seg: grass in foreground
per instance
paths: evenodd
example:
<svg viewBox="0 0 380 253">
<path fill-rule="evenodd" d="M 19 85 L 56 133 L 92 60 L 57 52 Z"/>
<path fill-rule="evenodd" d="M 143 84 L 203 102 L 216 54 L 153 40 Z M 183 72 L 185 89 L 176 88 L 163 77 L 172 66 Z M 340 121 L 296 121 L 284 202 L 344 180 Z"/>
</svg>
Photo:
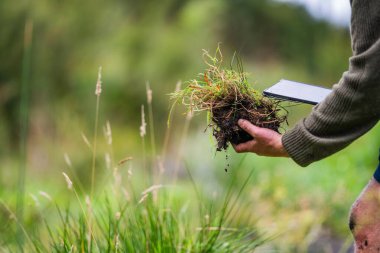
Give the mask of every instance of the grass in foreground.
<svg viewBox="0 0 380 253">
<path fill-rule="evenodd" d="M 121 173 L 115 172 L 114 177 L 114 182 L 110 182 L 105 188 L 102 194 L 96 196 L 92 202 L 88 195 L 78 194 L 76 186 L 66 174 L 64 174 L 71 200 L 66 203 L 59 203 L 52 200 L 49 205 L 56 206 L 56 210 L 49 214 L 44 214 L 42 209 L 37 220 L 42 219 L 44 224 L 31 230 L 23 229 L 26 238 L 24 248 L 25 252 L 252 252 L 259 246 L 266 242 L 268 238 L 258 232 L 254 226 L 239 226 L 234 220 L 239 212 L 236 204 L 253 173 L 248 176 L 244 182 L 237 183 L 237 174 L 232 176 L 230 186 L 225 192 L 223 197 L 213 200 L 205 198 L 196 187 L 193 180 L 189 174 L 195 191 L 189 192 L 190 188 L 172 184 L 157 184 L 147 188 L 140 193 L 134 185 L 131 177 L 122 184 L 120 184 Z M 0 248 L 5 252 L 14 252 L 16 244 L 11 244 L 5 241 L 0 241 Z M 239 189 L 234 188 L 237 184 L 241 185 Z"/>
<path fill-rule="evenodd" d="M 199 205 L 198 211 L 191 207 L 187 201 L 181 201 L 176 194 L 170 193 L 178 186 L 162 185 L 155 185 L 145 190 L 139 195 L 125 193 L 118 199 L 111 197 L 113 193 L 109 192 L 92 204 L 87 197 L 85 201 L 79 200 L 82 211 L 73 211 L 68 207 L 63 211 L 58 208 L 61 224 L 57 230 L 47 225 L 49 232 L 51 246 L 47 247 L 38 243 L 33 245 L 38 251 L 47 252 L 49 248 L 55 252 L 251 252 L 266 240 L 253 227 L 237 228 L 228 226 L 230 221 L 229 216 L 234 209 L 231 204 L 236 196 L 231 191 L 227 192 L 224 201 L 212 209 L 206 207 L 202 204 L 213 205 L 212 203 L 205 204 L 199 199 L 197 205 Z M 92 215 L 93 224 L 89 223 Z M 248 181 L 243 184 L 242 190 Z"/>
<path fill-rule="evenodd" d="M 159 179 L 148 180 L 148 183 L 143 184 L 152 169 L 144 166 L 139 177 L 135 177 L 137 182 L 133 182 L 131 167 L 125 172 L 120 172 L 124 164 L 130 162 L 129 158 L 116 163 L 111 160 L 113 167 L 109 168 L 112 176 L 106 180 L 106 184 L 100 184 L 99 175 L 95 177 L 93 173 L 100 171 L 95 168 L 96 144 L 96 137 L 92 145 L 93 157 L 91 169 L 91 185 L 89 194 L 76 182 L 71 180 L 72 173 L 68 175 L 63 173 L 70 196 L 70 201 L 54 201 L 60 197 L 52 197 L 45 193 L 39 195 L 50 201 L 47 208 L 40 208 L 39 200 L 37 196 L 32 195 L 36 203 L 34 211 L 31 206 L 28 211 L 36 214 L 31 228 L 24 226 L 5 201 L 0 202 L 3 211 L 9 215 L 10 219 L 8 224 L 9 232 L 13 233 L 14 228 L 20 228 L 24 235 L 25 240 L 21 246 L 25 252 L 158 252 L 252 252 L 255 248 L 264 243 L 267 239 L 251 226 L 234 225 L 234 219 L 239 210 L 236 204 L 243 191 L 252 175 L 252 172 L 243 183 L 235 182 L 236 176 L 232 177 L 231 185 L 227 188 L 224 198 L 213 200 L 203 198 L 189 172 L 190 180 L 196 193 L 196 197 L 185 188 L 186 192 L 180 192 L 182 188 L 175 177 L 168 180 L 169 184 L 163 184 Z M 0 239 L 0 251 L 5 252 L 14 252 L 18 250 L 17 241 Z M 97 99 L 95 133 L 98 126 L 98 117 L 101 79 L 99 74 L 97 89 Z M 44 214 L 44 210 L 52 206 L 56 206 L 56 212 Z M 142 136 L 144 141 L 146 123 L 142 119 Z M 150 162 L 152 168 L 158 168 L 155 159 Z M 107 139 L 112 137 L 110 128 L 106 135 Z M 237 183 L 242 186 L 238 191 L 234 190 Z M 141 160 L 146 161 L 145 152 Z M 142 185 L 146 186 L 145 190 L 141 191 Z M 41 226 L 40 219 L 45 224 Z M 110 146 L 112 141 L 107 142 Z"/>
</svg>

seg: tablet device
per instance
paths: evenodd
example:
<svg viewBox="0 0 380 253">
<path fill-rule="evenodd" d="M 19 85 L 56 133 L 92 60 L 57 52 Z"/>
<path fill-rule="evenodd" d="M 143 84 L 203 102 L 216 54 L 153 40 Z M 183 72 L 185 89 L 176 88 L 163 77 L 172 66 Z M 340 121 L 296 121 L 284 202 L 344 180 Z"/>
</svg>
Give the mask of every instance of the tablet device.
<svg viewBox="0 0 380 253">
<path fill-rule="evenodd" d="M 262 92 L 266 96 L 271 97 L 279 99 L 292 101 L 315 105 L 322 101 L 331 91 L 331 89 L 321 87 L 313 85 L 297 82 L 286 80 L 280 80 L 279 82 L 265 90 Z"/>
</svg>

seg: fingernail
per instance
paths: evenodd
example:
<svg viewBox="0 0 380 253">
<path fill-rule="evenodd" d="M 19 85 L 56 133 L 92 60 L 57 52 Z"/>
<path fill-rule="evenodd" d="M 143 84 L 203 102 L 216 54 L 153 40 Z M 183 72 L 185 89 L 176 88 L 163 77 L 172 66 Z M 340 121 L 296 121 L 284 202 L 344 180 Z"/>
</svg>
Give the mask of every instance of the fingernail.
<svg viewBox="0 0 380 253">
<path fill-rule="evenodd" d="M 238 122 L 239 125 L 245 122 L 244 121 L 243 119 L 239 119 Z"/>
</svg>

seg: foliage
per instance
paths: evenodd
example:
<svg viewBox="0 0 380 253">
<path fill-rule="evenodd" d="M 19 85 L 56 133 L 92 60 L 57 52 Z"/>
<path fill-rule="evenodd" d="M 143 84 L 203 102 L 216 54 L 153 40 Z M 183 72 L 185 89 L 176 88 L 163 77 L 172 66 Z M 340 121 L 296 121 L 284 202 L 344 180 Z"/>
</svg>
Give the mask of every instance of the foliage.
<svg viewBox="0 0 380 253">
<path fill-rule="evenodd" d="M 84 122 L 88 122 L 91 116 L 86 114 L 93 105 L 92 101 L 81 101 L 93 79 L 89 78 L 98 65 L 102 65 L 107 72 L 106 78 L 109 88 L 104 98 L 106 102 L 104 108 L 113 119 L 114 125 L 130 123 L 126 118 L 134 122 L 139 118 L 135 113 L 144 99 L 143 93 L 145 80 L 150 80 L 153 89 L 160 92 L 160 96 L 156 96 L 156 109 L 155 120 L 163 124 L 168 104 L 165 94 L 169 93 L 179 79 L 187 80 L 192 78 L 194 71 L 201 70 L 202 63 L 197 54 L 203 48 L 213 47 L 217 42 L 222 42 L 227 55 L 237 50 L 246 62 L 261 64 L 274 63 L 280 67 L 292 65 L 307 73 L 319 84 L 329 84 L 336 81 L 347 66 L 347 58 L 350 54 L 349 37 L 347 29 L 336 28 L 326 23 L 313 20 L 302 8 L 269 1 L 250 1 L 246 0 L 232 1 L 165 0 L 160 2 L 150 1 L 114 1 L 110 2 L 98 0 L 82 2 L 67 2 L 57 3 L 46 0 L 42 0 L 35 4 L 28 0 L 19 2 L 5 0 L 0 3 L 0 105 L 0 120 L 5 123 L 0 126 L 0 137 L 4 143 L 14 149 L 17 142 L 18 108 L 20 97 L 20 68 L 22 60 L 23 34 L 27 20 L 33 23 L 34 31 L 32 47 L 32 74 L 30 80 L 32 88 L 30 96 L 31 110 L 45 118 L 46 122 L 33 123 L 43 128 L 49 137 L 60 135 L 59 120 L 55 115 L 61 114 L 60 109 L 68 107 L 75 116 L 86 117 Z M 6 157 L 8 148 L 0 150 Z M 129 101 L 129 107 L 124 107 L 125 101 Z M 125 117 L 119 117 L 121 109 Z M 278 80 L 284 76 L 276 76 Z M 137 125 L 130 124 L 131 128 Z M 162 129 L 161 124 L 156 124 Z"/>
<path fill-rule="evenodd" d="M 78 202 L 73 204 L 69 202 L 62 207 L 63 203 L 53 202 L 49 205 L 55 205 L 57 210 L 55 216 L 59 216 L 59 223 L 56 218 L 46 218 L 46 214 L 41 213 L 44 223 L 30 231 L 24 230 L 27 239 L 24 249 L 30 252 L 237 252 L 250 252 L 268 240 L 253 227 L 231 227 L 231 212 L 236 208 L 232 205 L 239 197 L 230 192 L 226 193 L 225 199 L 221 206 L 198 198 L 198 212 L 183 198 L 173 192 L 172 188 L 176 188 L 176 193 L 181 186 L 169 185 L 154 185 L 144 190 L 140 195 L 136 193 L 129 187 L 122 187 L 116 188 L 110 184 L 108 188 L 120 190 L 119 192 L 105 190 L 104 195 L 93 202 L 87 196 L 83 198 L 76 196 L 75 186 L 69 189 Z M 6 252 L 16 250 L 12 240 L 9 241 L 1 241 L 1 248 Z M 211 209 L 205 208 L 210 205 L 215 206 Z M 248 179 L 241 189 L 245 187 Z M 7 212 L 13 213 L 8 208 Z M 40 202 L 36 198 L 36 203 Z"/>
<path fill-rule="evenodd" d="M 102 91 L 101 68 L 99 68 L 98 78 L 95 94 L 97 96 L 95 114 L 94 141 L 91 145 L 87 139 L 84 140 L 93 153 L 91 172 L 91 185 L 90 194 L 76 185 L 66 173 L 62 173 L 67 184 L 67 188 L 72 194 L 68 199 L 76 199 L 75 208 L 70 200 L 62 207 L 60 202 L 53 202 L 52 198 L 47 192 L 38 193 L 57 207 L 57 214 L 61 223 L 57 224 L 57 219 L 49 220 L 40 209 L 39 217 L 46 223 L 44 228 L 34 220 L 30 231 L 25 225 L 23 215 L 15 214 L 6 202 L 0 199 L 3 210 L 13 220 L 16 231 L 21 231 L 22 237 L 18 236 L 10 240 L 1 239 L 0 244 L 1 250 L 12 252 L 18 248 L 23 251 L 40 252 L 169 252 L 250 252 L 268 240 L 253 227 L 248 226 L 238 227 L 233 227 L 233 212 L 237 210 L 235 205 L 253 174 L 248 175 L 237 193 L 233 192 L 231 186 L 227 189 L 224 200 L 219 203 L 208 200 L 205 203 L 190 174 L 189 175 L 197 195 L 198 215 L 183 198 L 179 200 L 178 194 L 165 188 L 178 188 L 176 176 L 169 181 L 172 185 L 161 184 L 159 174 L 154 170 L 158 168 L 157 160 L 153 158 L 150 164 L 151 169 L 146 168 L 145 158 L 145 152 L 142 153 L 143 167 L 143 175 L 152 172 L 151 178 L 148 183 L 157 182 L 139 193 L 131 179 L 133 174 L 131 168 L 128 169 L 128 180 L 122 181 L 123 176 L 120 172 L 124 164 L 133 160 L 130 156 L 117 163 L 108 156 L 108 169 L 112 171 L 112 177 L 103 189 L 104 194 L 94 195 L 94 188 L 100 185 L 94 180 L 99 178 L 99 173 L 95 178 L 97 150 L 97 137 L 100 97 Z M 104 132 L 108 146 L 112 146 L 112 131 L 108 122 Z M 142 116 L 141 136 L 144 143 L 146 125 L 143 109 Z M 35 195 L 31 195 L 38 210 L 40 203 L 39 199 Z M 71 166 L 70 158 L 66 156 L 67 165 Z M 138 182 L 139 188 L 144 184 L 141 178 Z"/>
<path fill-rule="evenodd" d="M 154 95 L 153 105 L 157 146 L 165 142 L 165 152 L 157 148 L 155 155 L 165 157 L 163 164 L 166 168 L 178 167 L 181 187 L 160 189 L 161 199 L 178 206 L 185 206 L 189 200 L 191 208 L 199 204 L 191 193 L 193 189 L 183 174 L 182 159 L 187 161 L 197 184 L 201 184 L 207 196 L 222 192 L 230 183 L 230 171 L 237 173 L 233 192 L 238 191 L 249 169 L 255 168 L 255 175 L 236 205 L 235 219 L 242 218 L 241 224 L 227 227 L 241 228 L 248 223 L 259 230 L 281 235 L 267 243 L 268 251 L 290 252 L 331 252 L 327 245 L 336 245 L 343 241 L 351 242 L 351 236 L 346 224 L 349 207 L 370 177 L 377 163 L 379 131 L 378 127 L 343 152 L 301 170 L 291 160 L 262 158 L 252 155 L 240 166 L 233 165 L 240 157 L 231 151 L 226 162 L 226 154 L 216 154 L 203 133 L 204 125 L 201 116 L 185 123 L 178 107 L 173 115 L 170 130 L 164 129 L 168 105 L 167 93 L 171 92 L 179 79 L 188 80 L 204 68 L 199 52 L 203 48 L 211 48 L 221 41 L 226 59 L 236 51 L 241 55 L 246 71 L 251 73 L 257 81 L 255 89 L 260 90 L 283 78 L 332 87 L 348 67 L 348 59 L 351 54 L 349 31 L 312 18 L 300 7 L 272 1 L 228 0 L 101 1 L 22 1 L 2 0 L 0 4 L 0 156 L 2 163 L 0 174 L 0 197 L 12 212 L 16 209 L 18 168 L 19 162 L 21 79 L 25 24 L 31 21 L 34 29 L 31 47 L 30 104 L 29 130 L 27 138 L 27 159 L 25 177 L 25 209 L 24 226 L 33 241 L 40 233 L 45 243 L 49 237 L 42 222 L 46 220 L 55 236 L 64 230 L 54 204 L 58 203 L 63 217 L 68 213 L 73 225 L 84 219 L 79 203 L 85 204 L 85 194 L 91 187 L 90 167 L 93 153 L 82 140 L 82 136 L 93 136 L 92 126 L 95 98 L 91 97 L 97 66 L 102 65 L 105 71 L 104 82 L 107 87 L 102 95 L 99 122 L 112 121 L 113 149 L 104 144 L 105 140 L 99 135 L 99 152 L 111 154 L 115 158 L 143 156 L 141 140 L 138 135 L 140 106 L 145 100 L 144 92 L 145 82 L 149 79 Z M 12 244 L 13 252 L 17 252 L 15 237 L 17 219 L 0 203 L 0 251 L 7 251 L 5 244 Z M 119 211 L 112 194 L 98 194 L 93 203 L 95 217 L 109 216 L 102 204 L 108 195 L 113 212 Z M 133 183 L 136 192 L 141 192 L 151 174 L 145 170 L 152 160 L 147 158 L 147 167 L 142 166 L 143 161 L 134 160 L 134 176 L 140 171 L 143 175 Z M 106 163 L 99 153 L 96 158 L 97 165 L 95 191 L 110 187 L 101 180 L 114 172 L 104 168 Z M 291 126 L 311 110 L 310 106 L 287 107 Z M 61 173 L 65 169 L 77 187 L 80 201 L 73 200 L 73 193 L 63 187 Z M 203 218 L 197 211 L 188 216 L 196 219 L 187 222 L 197 227 Z M 149 139 L 152 134 L 148 131 L 145 152 L 146 157 L 153 157 Z M 55 200 L 51 202 L 40 195 L 39 191 L 48 192 Z M 211 201 L 222 197 L 218 196 L 202 202 L 211 209 Z M 64 153 L 70 156 L 72 167 L 65 164 Z M 223 171 L 227 162 L 233 166 L 228 174 Z M 136 210 L 136 199 L 129 202 L 130 210 Z M 173 178 L 173 170 L 168 170 L 162 177 Z M 157 211 L 163 202 L 153 202 Z M 319 239 L 323 247 L 315 246 Z M 187 129 L 192 129 L 187 139 Z M 34 200 L 35 196 L 39 201 L 39 206 Z"/>
</svg>

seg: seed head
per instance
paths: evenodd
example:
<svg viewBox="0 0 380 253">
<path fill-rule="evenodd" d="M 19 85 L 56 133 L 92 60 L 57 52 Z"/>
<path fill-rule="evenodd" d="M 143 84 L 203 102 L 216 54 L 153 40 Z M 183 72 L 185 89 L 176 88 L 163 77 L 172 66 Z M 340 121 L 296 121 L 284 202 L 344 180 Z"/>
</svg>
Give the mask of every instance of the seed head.
<svg viewBox="0 0 380 253">
<path fill-rule="evenodd" d="M 114 183 L 115 190 L 120 187 L 122 181 L 122 177 L 120 173 L 119 172 L 118 167 L 115 167 L 113 171 Z"/>
<path fill-rule="evenodd" d="M 122 191 L 126 200 L 129 201 L 130 199 L 130 195 L 128 191 L 123 187 L 122 186 Z"/>
<path fill-rule="evenodd" d="M 159 185 L 153 185 L 150 187 L 146 189 L 142 192 L 142 195 L 147 195 L 151 192 L 157 191 L 159 189 L 163 187 L 163 185 L 161 184 L 157 184 Z"/>
<path fill-rule="evenodd" d="M 120 246 L 119 234 L 117 234 L 115 238 L 115 245 L 116 251 L 117 253 Z"/>
<path fill-rule="evenodd" d="M 138 203 L 139 204 L 140 204 L 145 201 L 148 196 L 148 194 L 145 194 L 144 196 L 143 194 Z"/>
<path fill-rule="evenodd" d="M 92 149 L 91 145 L 88 139 L 84 133 L 82 131 L 81 135 L 83 140 L 87 146 L 91 149 Z"/>
<path fill-rule="evenodd" d="M 107 121 L 106 124 L 106 126 L 104 130 L 105 135 L 107 139 L 107 143 L 108 145 L 112 145 L 112 133 L 111 126 L 109 121 Z"/>
<path fill-rule="evenodd" d="M 146 125 L 147 125 L 145 120 L 144 105 L 142 105 L 141 108 L 141 121 L 140 132 L 140 136 L 143 137 L 146 135 Z"/>
<path fill-rule="evenodd" d="M 92 209 L 92 206 L 90 197 L 87 195 L 86 194 L 85 201 L 86 205 L 89 211 L 93 210 Z"/>
<path fill-rule="evenodd" d="M 62 172 L 63 175 L 66 181 L 68 189 L 71 190 L 73 186 L 73 184 L 69 177 L 68 176 L 65 172 Z"/>
<path fill-rule="evenodd" d="M 52 201 L 52 200 L 51 196 L 47 193 L 43 191 L 39 191 L 39 194 L 47 199 L 47 200 Z"/>
<path fill-rule="evenodd" d="M 68 166 L 68 167 L 72 167 L 72 165 L 69 155 L 66 153 L 64 153 L 64 159 L 66 163 Z"/>
<path fill-rule="evenodd" d="M 131 178 L 133 174 L 132 169 L 132 167 L 129 167 L 127 174 L 128 172 L 128 178 Z"/>
<path fill-rule="evenodd" d="M 127 162 L 133 159 L 132 157 L 126 157 L 124 158 L 118 162 L 119 167 L 121 165 L 122 165 Z"/>
<path fill-rule="evenodd" d="M 150 87 L 149 82 L 146 82 L 146 88 L 147 96 L 147 100 L 148 104 L 151 104 L 152 102 L 152 91 Z"/>
<path fill-rule="evenodd" d="M 111 163 L 112 165 L 110 154 L 109 153 L 105 153 L 105 161 L 107 169 L 111 169 Z"/>
<path fill-rule="evenodd" d="M 96 85 L 95 95 L 97 96 L 101 96 L 100 95 L 102 91 L 101 84 L 101 76 L 102 78 L 101 74 L 102 68 L 100 65 L 98 72 L 98 77 Z"/>
<path fill-rule="evenodd" d="M 176 84 L 175 91 L 176 93 L 180 91 L 181 89 L 182 81 L 179 80 Z"/>
<path fill-rule="evenodd" d="M 35 204 L 35 206 L 40 206 L 40 203 L 38 199 L 34 194 L 30 194 L 30 196 L 33 200 Z"/>
</svg>

